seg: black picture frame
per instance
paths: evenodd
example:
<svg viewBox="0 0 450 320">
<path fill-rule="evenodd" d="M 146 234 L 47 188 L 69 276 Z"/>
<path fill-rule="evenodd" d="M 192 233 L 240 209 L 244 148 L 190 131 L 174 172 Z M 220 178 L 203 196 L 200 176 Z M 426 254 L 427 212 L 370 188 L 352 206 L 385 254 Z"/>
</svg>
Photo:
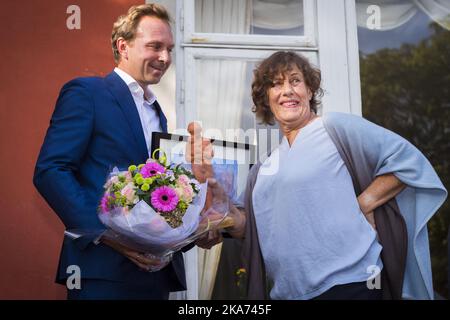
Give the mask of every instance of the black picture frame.
<svg viewBox="0 0 450 320">
<path fill-rule="evenodd" d="M 255 162 L 256 158 L 256 146 L 248 143 L 234 142 L 215 139 L 210 139 L 214 149 L 213 168 L 215 172 L 224 172 L 224 170 L 228 170 L 232 167 L 234 177 L 233 180 L 233 188 L 227 190 L 232 201 L 238 204 L 242 203 L 243 193 L 244 193 L 248 174 L 251 167 Z M 153 132 L 152 135 L 151 152 L 152 156 L 156 150 L 163 150 L 169 163 L 182 163 L 187 165 L 185 158 L 186 145 L 189 136 L 169 133 Z M 220 177 L 216 177 L 220 183 L 226 184 Z M 155 156 L 158 157 L 160 153 L 156 153 Z"/>
</svg>

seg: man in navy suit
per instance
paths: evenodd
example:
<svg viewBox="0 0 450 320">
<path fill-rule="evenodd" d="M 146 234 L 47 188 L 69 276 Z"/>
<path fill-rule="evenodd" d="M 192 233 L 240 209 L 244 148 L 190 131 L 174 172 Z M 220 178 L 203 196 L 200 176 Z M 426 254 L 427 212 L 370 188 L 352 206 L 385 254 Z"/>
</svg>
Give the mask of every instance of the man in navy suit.
<svg viewBox="0 0 450 320">
<path fill-rule="evenodd" d="M 126 168 L 131 164 L 144 163 L 150 157 L 151 135 L 153 131 L 167 132 L 167 121 L 149 86 L 158 83 L 171 63 L 171 51 L 174 46 L 169 15 L 163 7 L 155 4 L 148 4 L 130 8 L 127 15 L 119 18 L 114 25 L 112 35 L 112 45 L 117 68 L 104 78 L 95 77 L 74 79 L 62 87 L 35 169 L 34 180 L 35 186 L 60 218 L 67 229 L 90 230 L 87 234 L 75 239 L 65 237 L 60 257 L 56 281 L 64 285 L 71 274 L 67 268 L 72 265 L 79 266 L 81 273 L 81 289 L 68 289 L 68 299 L 167 299 L 170 291 L 186 290 L 184 265 L 181 253 L 177 253 L 169 263 L 148 258 L 115 242 L 100 237 L 105 228 L 97 217 L 97 209 L 109 171 L 114 167 Z M 157 269 L 161 271 L 148 272 Z"/>
</svg>

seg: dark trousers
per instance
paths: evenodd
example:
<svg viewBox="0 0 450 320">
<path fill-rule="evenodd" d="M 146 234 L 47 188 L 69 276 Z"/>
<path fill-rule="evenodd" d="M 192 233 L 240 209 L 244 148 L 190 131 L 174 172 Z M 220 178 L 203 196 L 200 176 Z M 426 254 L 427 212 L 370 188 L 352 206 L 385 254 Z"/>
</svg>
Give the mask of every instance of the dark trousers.
<svg viewBox="0 0 450 320">
<path fill-rule="evenodd" d="M 338 285 L 333 287 L 327 291 L 312 300 L 382 300 L 382 289 L 369 289 L 366 282 L 359 282 L 357 283 L 351 283 L 342 285 Z"/>
<path fill-rule="evenodd" d="M 169 296 L 169 289 L 157 288 L 146 285 L 129 284 L 127 283 L 93 279 L 83 279 L 81 282 L 81 289 L 67 289 L 67 299 L 70 300 L 167 300 Z"/>
</svg>

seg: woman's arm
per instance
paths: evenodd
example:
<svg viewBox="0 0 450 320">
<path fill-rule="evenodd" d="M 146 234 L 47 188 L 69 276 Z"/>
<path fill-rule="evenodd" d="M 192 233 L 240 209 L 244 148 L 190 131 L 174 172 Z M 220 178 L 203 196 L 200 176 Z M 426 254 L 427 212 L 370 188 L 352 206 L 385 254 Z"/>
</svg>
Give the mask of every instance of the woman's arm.
<svg viewBox="0 0 450 320">
<path fill-rule="evenodd" d="M 407 186 L 399 180 L 395 175 L 390 173 L 390 174 L 381 175 L 375 178 L 373 182 L 358 196 L 358 202 L 361 210 L 371 225 L 375 228 L 375 224 L 373 214 L 373 210 L 389 201 L 389 200 L 393 198 Z"/>
</svg>

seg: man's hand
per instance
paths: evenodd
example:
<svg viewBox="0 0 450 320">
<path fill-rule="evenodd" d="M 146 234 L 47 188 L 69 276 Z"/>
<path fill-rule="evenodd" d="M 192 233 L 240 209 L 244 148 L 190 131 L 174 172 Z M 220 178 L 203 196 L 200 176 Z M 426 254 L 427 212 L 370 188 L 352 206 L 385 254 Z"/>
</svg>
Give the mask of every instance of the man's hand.
<svg viewBox="0 0 450 320">
<path fill-rule="evenodd" d="M 186 161 L 191 164 L 192 171 L 195 177 L 200 183 L 204 183 L 209 178 L 213 178 L 214 174 L 211 162 L 214 154 L 212 145 L 209 139 L 202 138 L 201 134 L 202 130 L 201 126 L 195 122 L 191 122 L 188 126 L 188 130 L 190 134 L 186 148 Z M 210 192 L 207 192 L 205 204 L 205 208 L 210 208 L 212 200 Z"/>
<path fill-rule="evenodd" d="M 147 255 L 133 250 L 111 239 L 106 238 L 102 237 L 100 241 L 105 244 L 109 246 L 132 261 L 134 263 L 141 269 L 145 271 L 151 272 L 158 271 L 167 266 L 171 259 L 172 258 L 166 258 L 162 259 L 155 256 L 151 258 Z"/>
<path fill-rule="evenodd" d="M 190 135 L 188 138 L 188 142 L 186 146 L 186 161 L 195 165 L 211 166 L 212 159 L 214 155 L 213 147 L 210 140 L 202 137 L 202 129 L 200 125 L 195 122 L 191 122 L 188 126 L 188 131 Z M 212 176 L 205 176 L 203 182 L 209 177 L 213 177 Z M 200 179 L 197 178 L 200 182 L 201 176 Z"/>
</svg>

